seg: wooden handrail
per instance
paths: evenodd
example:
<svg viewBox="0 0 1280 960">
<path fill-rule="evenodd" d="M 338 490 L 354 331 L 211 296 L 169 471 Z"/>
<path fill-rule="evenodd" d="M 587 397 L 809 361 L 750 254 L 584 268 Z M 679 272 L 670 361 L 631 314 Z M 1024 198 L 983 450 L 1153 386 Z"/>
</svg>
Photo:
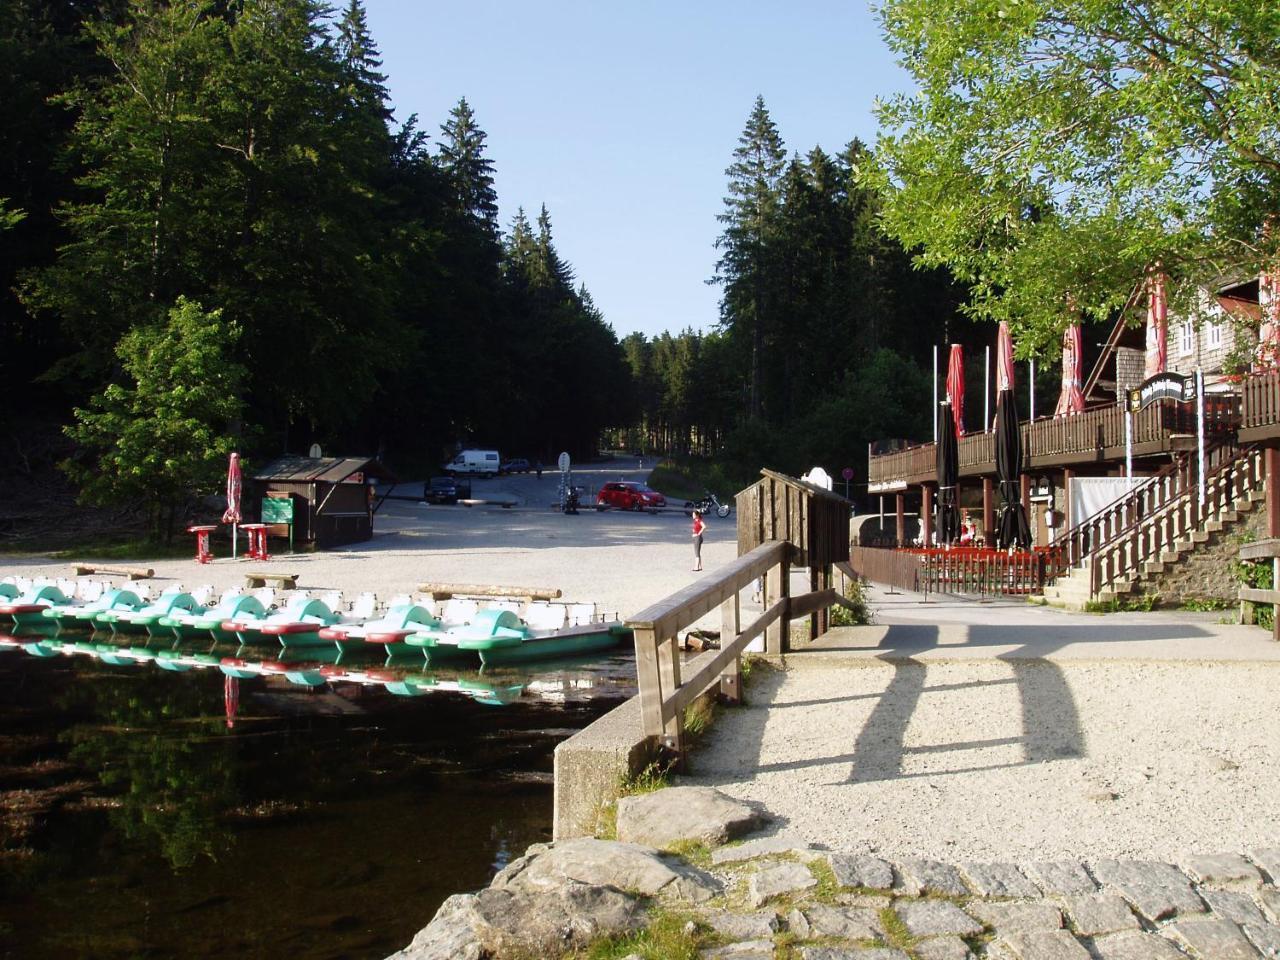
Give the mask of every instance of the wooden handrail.
<svg viewBox="0 0 1280 960">
<path fill-rule="evenodd" d="M 718 684 L 721 695 L 738 700 L 741 690 L 741 656 L 748 644 L 764 634 L 768 651 L 786 653 L 791 620 L 824 610 L 843 599 L 832 589 L 817 590 L 794 598 L 789 595 L 790 566 L 797 548 L 788 541 L 768 541 L 719 569 L 634 615 L 626 622 L 634 635 L 642 719 L 645 733 L 682 758 L 685 708 Z M 722 614 L 721 647 L 682 665 L 679 658 L 678 633 L 718 606 Z M 741 620 L 740 592 L 763 576 L 765 583 L 765 610 L 745 626 Z"/>
</svg>

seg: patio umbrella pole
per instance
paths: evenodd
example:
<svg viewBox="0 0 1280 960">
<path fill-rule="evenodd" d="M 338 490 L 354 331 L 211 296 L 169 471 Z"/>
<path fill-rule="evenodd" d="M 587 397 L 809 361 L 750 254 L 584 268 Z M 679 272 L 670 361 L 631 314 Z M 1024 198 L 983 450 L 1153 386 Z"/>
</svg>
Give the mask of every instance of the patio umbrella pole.
<svg viewBox="0 0 1280 960">
<path fill-rule="evenodd" d="M 1199 479 L 1199 502 L 1202 510 L 1206 502 L 1207 498 L 1205 468 L 1205 406 L 1203 374 L 1201 368 L 1197 367 L 1195 375 L 1196 379 L 1198 426 L 1197 432 Z"/>
<path fill-rule="evenodd" d="M 985 355 L 984 392 L 984 415 L 983 422 L 985 433 L 991 429 L 991 422 L 989 405 L 990 401 L 990 349 L 989 345 L 984 349 Z"/>
<path fill-rule="evenodd" d="M 934 433 L 933 440 L 936 445 L 939 438 L 936 412 L 938 408 L 938 347 L 934 344 L 933 351 L 933 404 L 931 410 L 933 414 L 934 428 Z"/>
</svg>

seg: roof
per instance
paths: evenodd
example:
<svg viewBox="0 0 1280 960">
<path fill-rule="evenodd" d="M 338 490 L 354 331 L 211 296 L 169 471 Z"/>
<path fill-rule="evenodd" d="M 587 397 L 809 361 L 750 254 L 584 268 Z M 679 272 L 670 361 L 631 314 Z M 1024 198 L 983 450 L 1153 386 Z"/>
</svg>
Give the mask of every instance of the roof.
<svg viewBox="0 0 1280 960">
<path fill-rule="evenodd" d="M 319 482 L 341 483 L 356 473 L 363 473 L 369 477 L 394 480 L 394 476 L 378 459 L 371 457 L 313 458 L 294 456 L 284 456 L 270 462 L 254 472 L 251 479 L 259 481 Z"/>
</svg>

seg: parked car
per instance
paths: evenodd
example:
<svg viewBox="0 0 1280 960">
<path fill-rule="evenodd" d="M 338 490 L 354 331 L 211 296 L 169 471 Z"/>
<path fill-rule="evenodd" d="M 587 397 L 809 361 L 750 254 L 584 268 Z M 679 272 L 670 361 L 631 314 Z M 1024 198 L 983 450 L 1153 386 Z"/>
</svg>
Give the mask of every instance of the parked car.
<svg viewBox="0 0 1280 960">
<path fill-rule="evenodd" d="M 423 498 L 427 503 L 444 504 L 453 504 L 458 502 L 459 496 L 458 486 L 453 477 L 446 476 L 432 477 L 425 485 Z"/>
<path fill-rule="evenodd" d="M 666 506 L 666 501 L 663 495 L 643 484 L 635 482 L 610 482 L 602 486 L 597 497 L 597 505 L 612 507 L 618 509 L 643 510 L 649 508 Z"/>
<path fill-rule="evenodd" d="M 512 473 L 526 473 L 530 472 L 531 468 L 530 462 L 524 458 L 514 458 L 505 462 L 501 466 L 501 472 L 509 474 Z"/>
</svg>

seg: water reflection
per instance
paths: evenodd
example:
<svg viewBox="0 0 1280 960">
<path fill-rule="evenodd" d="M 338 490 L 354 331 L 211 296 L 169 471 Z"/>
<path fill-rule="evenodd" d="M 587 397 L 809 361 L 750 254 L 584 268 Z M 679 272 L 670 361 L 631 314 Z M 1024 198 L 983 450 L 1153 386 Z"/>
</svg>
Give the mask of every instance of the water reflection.
<svg viewBox="0 0 1280 960">
<path fill-rule="evenodd" d="M 529 844 L 550 838 L 550 758 L 556 742 L 633 691 L 633 665 L 627 656 L 482 673 L 429 668 L 422 659 L 388 663 L 276 655 L 273 650 L 167 643 L 68 635 L 0 635 L 0 917 L 0 957 L 262 956 L 285 952 L 297 958 L 383 956 L 404 945 L 448 894 L 480 886 Z M 177 671 L 158 668 L 161 652 L 185 667 Z"/>
</svg>

